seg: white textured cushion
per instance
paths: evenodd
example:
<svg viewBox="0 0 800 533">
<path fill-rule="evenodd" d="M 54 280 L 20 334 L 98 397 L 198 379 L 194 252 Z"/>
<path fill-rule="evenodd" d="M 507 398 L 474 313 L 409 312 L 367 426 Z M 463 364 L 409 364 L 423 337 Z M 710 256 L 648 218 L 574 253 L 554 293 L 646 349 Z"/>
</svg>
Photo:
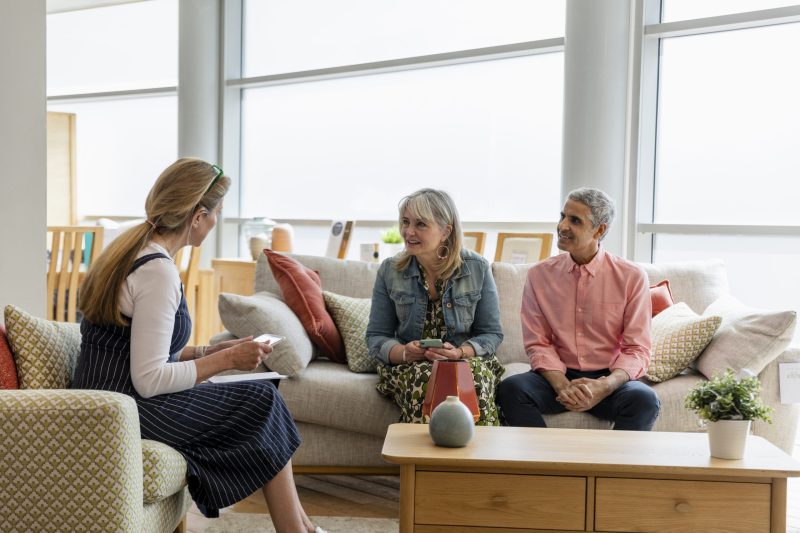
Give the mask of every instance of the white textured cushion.
<svg viewBox="0 0 800 533">
<path fill-rule="evenodd" d="M 665 279 L 669 281 L 671 293 L 675 302 L 685 302 L 692 310 L 701 314 L 706 307 L 729 290 L 727 274 L 723 260 L 710 260 L 708 261 L 699 261 L 651 264 L 647 263 L 639 263 L 647 273 L 651 286 Z"/>
<path fill-rule="evenodd" d="M 679 302 L 653 317 L 651 327 L 652 345 L 650 365 L 645 377 L 654 382 L 660 382 L 665 381 L 679 374 L 684 370 L 696 359 L 711 340 L 721 322 L 721 317 L 716 315 L 700 316 L 690 309 L 686 303 Z"/>
<path fill-rule="evenodd" d="M 497 287 L 500 310 L 500 320 L 504 337 L 496 354 L 500 362 L 504 364 L 515 363 L 529 363 L 529 359 L 525 353 L 522 335 L 521 320 L 520 316 L 522 297 L 528 271 L 532 265 L 515 265 L 508 263 L 494 262 L 492 266 L 492 273 Z"/>
<path fill-rule="evenodd" d="M 354 298 L 323 291 L 323 296 L 327 308 L 343 340 L 349 369 L 354 372 L 376 372 L 377 361 L 370 357 L 366 343 L 365 334 L 369 319 L 371 304 L 371 298 Z"/>
<path fill-rule="evenodd" d="M 796 320 L 796 312 L 791 310 L 779 311 L 769 311 L 750 308 L 729 294 L 721 297 L 708 306 L 703 315 L 718 315 L 722 317 L 722 323 L 717 333 L 703 353 L 696 361 L 696 368 L 709 378 L 730 368 L 736 373 L 745 368 L 756 374 L 760 373 L 769 363 L 788 347 L 793 337 Z"/>
<path fill-rule="evenodd" d="M 225 328 L 238 338 L 246 337 L 251 335 L 256 336 L 267 333 L 285 336 L 285 340 L 276 345 L 265 364 L 272 370 L 290 376 L 294 375 L 306 368 L 313 355 L 313 346 L 299 319 L 286 304 L 273 294 L 262 292 L 250 296 L 222 293 L 219 298 L 219 314 Z"/>
</svg>

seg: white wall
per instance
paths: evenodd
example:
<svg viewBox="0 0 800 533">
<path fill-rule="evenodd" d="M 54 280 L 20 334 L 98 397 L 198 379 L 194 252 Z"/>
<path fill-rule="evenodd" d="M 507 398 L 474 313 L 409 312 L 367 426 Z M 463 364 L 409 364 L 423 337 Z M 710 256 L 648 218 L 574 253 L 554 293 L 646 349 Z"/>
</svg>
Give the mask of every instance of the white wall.
<svg viewBox="0 0 800 533">
<path fill-rule="evenodd" d="M 45 0 L 0 0 L 0 20 L 4 29 L 0 33 L 0 71 L 2 75 L 0 86 L 0 183 L 4 192 L 0 206 L 0 241 L 2 248 L 0 259 L 0 308 L 12 303 L 38 316 L 43 316 L 45 307 L 46 162 L 46 110 L 45 93 L 46 63 Z"/>
</svg>

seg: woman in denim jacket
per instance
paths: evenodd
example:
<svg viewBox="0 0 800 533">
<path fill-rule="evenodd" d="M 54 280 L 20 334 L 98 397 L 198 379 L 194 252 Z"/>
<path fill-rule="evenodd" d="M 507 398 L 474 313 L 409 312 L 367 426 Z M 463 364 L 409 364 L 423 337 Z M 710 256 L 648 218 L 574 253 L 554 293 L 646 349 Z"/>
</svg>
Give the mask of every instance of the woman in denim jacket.
<svg viewBox="0 0 800 533">
<path fill-rule="evenodd" d="M 462 230 L 458 213 L 450 196 L 446 192 L 430 189 L 422 189 L 403 199 L 399 207 L 400 231 L 405 243 L 404 251 L 382 262 L 375 284 L 366 339 L 370 355 L 378 361 L 379 392 L 391 398 L 401 407 L 401 422 L 424 422 L 422 406 L 433 362 L 438 359 L 466 359 L 470 364 L 474 377 L 480 410 L 479 425 L 499 425 L 494 396 L 503 368 L 494 355 L 502 339 L 497 291 L 488 261 L 474 252 L 462 248 Z M 443 339 L 443 348 L 425 348 L 420 346 L 419 339 Z"/>
</svg>

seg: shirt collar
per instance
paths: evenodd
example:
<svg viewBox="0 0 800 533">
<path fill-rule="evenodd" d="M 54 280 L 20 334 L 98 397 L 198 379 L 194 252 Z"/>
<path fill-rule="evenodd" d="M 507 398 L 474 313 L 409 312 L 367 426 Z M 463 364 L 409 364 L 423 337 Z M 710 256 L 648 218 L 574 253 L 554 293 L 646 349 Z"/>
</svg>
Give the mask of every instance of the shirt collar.
<svg viewBox="0 0 800 533">
<path fill-rule="evenodd" d="M 600 244 L 597 253 L 590 262 L 584 265 L 578 265 L 574 261 L 569 253 L 566 254 L 568 257 L 566 264 L 568 273 L 572 273 L 576 268 L 585 267 L 585 269 L 592 277 L 596 276 L 604 263 L 606 253 Z"/>
</svg>

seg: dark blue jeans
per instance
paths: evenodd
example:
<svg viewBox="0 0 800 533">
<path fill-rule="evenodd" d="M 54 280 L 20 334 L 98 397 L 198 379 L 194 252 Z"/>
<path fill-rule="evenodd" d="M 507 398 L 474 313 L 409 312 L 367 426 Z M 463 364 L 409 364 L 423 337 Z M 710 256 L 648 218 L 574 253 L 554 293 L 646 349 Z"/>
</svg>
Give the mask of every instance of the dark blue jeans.
<svg viewBox="0 0 800 533">
<path fill-rule="evenodd" d="M 568 411 L 565 407 L 557 401 L 555 392 L 546 379 L 536 372 L 532 371 L 516 375 L 502 381 L 497 388 L 496 400 L 506 424 L 511 426 L 546 427 L 542 414 L 554 414 Z M 640 381 L 628 381 L 592 408 L 586 411 L 601 419 L 612 421 L 614 430 L 631 430 L 650 431 L 660 411 L 660 401 L 652 388 Z M 582 377 L 594 379 L 611 374 L 608 370 L 582 372 L 577 370 L 567 369 L 566 376 L 570 381 Z"/>
</svg>

